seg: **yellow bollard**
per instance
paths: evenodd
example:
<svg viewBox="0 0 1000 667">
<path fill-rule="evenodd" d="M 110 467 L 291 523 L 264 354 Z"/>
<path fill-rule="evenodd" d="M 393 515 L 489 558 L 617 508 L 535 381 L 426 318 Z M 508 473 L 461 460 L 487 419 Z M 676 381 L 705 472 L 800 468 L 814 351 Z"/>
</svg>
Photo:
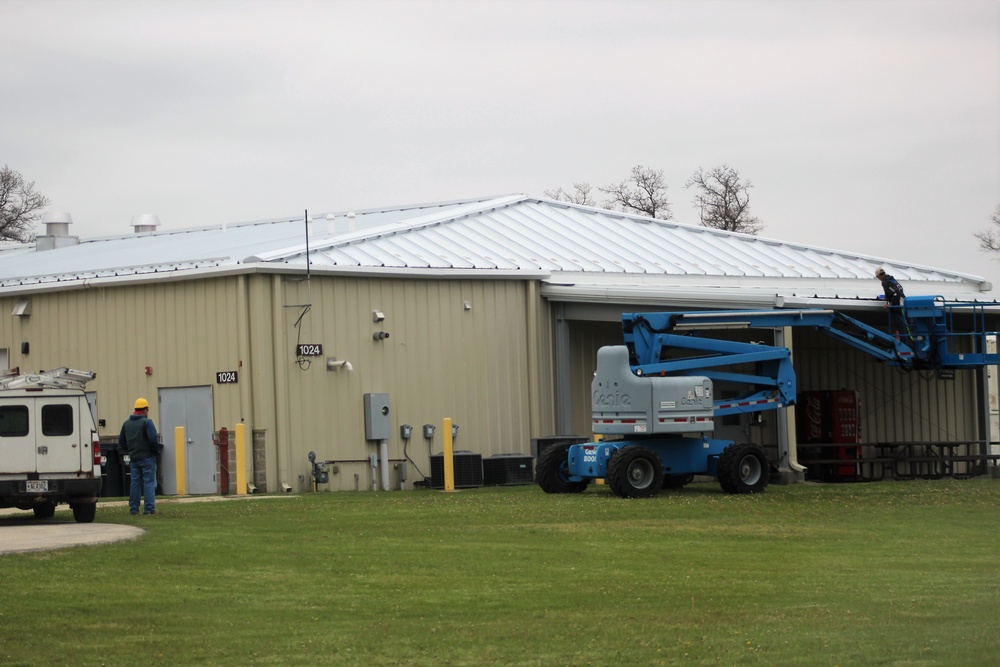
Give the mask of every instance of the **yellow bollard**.
<svg viewBox="0 0 1000 667">
<path fill-rule="evenodd" d="M 247 452 L 246 427 L 243 423 L 235 425 L 235 445 L 236 467 L 236 493 L 239 495 L 247 495 Z"/>
<path fill-rule="evenodd" d="M 186 473 L 186 451 L 185 428 L 181 426 L 177 426 L 174 430 L 175 460 L 176 466 L 176 495 L 182 496 L 187 494 Z"/>
<path fill-rule="evenodd" d="M 598 442 L 603 441 L 604 437 L 603 434 L 593 434 L 593 442 Z M 605 478 L 599 478 L 595 480 L 595 484 L 600 485 L 605 484 Z"/>
<path fill-rule="evenodd" d="M 454 476 L 454 458 L 452 428 L 452 420 L 449 418 L 444 418 L 442 423 L 443 441 L 443 454 L 444 492 L 453 492 L 455 489 Z"/>
</svg>

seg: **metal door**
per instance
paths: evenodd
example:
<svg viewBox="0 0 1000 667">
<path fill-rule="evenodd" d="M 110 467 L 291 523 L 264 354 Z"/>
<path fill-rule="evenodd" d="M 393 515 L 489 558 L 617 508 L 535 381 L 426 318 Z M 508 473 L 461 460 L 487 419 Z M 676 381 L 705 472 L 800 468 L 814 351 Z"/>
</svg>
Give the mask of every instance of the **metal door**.
<svg viewBox="0 0 1000 667">
<path fill-rule="evenodd" d="M 194 387 L 160 388 L 159 395 L 160 429 L 164 446 L 161 462 L 163 491 L 167 493 L 212 494 L 217 492 L 217 472 L 216 449 L 213 442 L 213 410 L 211 385 Z M 186 443 L 186 489 L 177 490 L 175 429 L 179 426 L 184 427 Z"/>
<path fill-rule="evenodd" d="M 84 472 L 83 451 L 90 452 L 89 448 L 84 449 L 83 442 L 90 443 L 91 433 L 81 434 L 82 418 L 81 409 L 86 410 L 81 396 L 41 396 L 28 400 L 34 412 L 34 442 L 37 454 L 36 461 L 38 473 L 57 473 Z M 92 459 L 88 456 L 86 471 L 92 471 Z"/>
<path fill-rule="evenodd" d="M 21 398 L 11 399 L 0 399 L 0 460 L 2 460 L 2 473 L 36 473 L 36 453 L 31 403 Z"/>
</svg>

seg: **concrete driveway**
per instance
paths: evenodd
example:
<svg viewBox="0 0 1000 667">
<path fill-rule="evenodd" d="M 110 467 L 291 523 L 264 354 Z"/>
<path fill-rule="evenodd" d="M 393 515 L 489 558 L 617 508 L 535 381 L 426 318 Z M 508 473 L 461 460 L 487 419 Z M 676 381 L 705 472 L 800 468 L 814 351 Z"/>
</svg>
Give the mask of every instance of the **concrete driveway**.
<svg viewBox="0 0 1000 667">
<path fill-rule="evenodd" d="M 20 511 L 18 516 L 0 516 L 0 554 L 49 550 L 81 545 L 99 544 L 117 542 L 136 538 L 145 532 L 141 527 L 113 524 L 91 523 L 87 524 L 75 523 L 71 517 L 67 519 L 57 518 L 45 520 L 36 520 L 32 513 Z"/>
<path fill-rule="evenodd" d="M 101 514 L 106 511 L 127 513 L 127 501 L 103 501 L 99 503 L 96 522 L 87 524 L 75 523 L 68 511 L 68 505 L 59 504 L 55 519 L 36 520 L 32 512 L 8 508 L 0 509 L 0 554 L 49 550 L 82 545 L 113 543 L 137 538 L 145 532 L 143 528 L 138 526 L 100 523 Z M 247 495 L 243 496 L 201 496 L 156 498 L 158 514 L 161 509 L 167 514 L 171 505 L 196 502 L 245 501 L 268 499 L 295 499 L 294 495 L 286 496 Z M 139 523 L 161 521 L 159 516 L 139 516 Z"/>
</svg>

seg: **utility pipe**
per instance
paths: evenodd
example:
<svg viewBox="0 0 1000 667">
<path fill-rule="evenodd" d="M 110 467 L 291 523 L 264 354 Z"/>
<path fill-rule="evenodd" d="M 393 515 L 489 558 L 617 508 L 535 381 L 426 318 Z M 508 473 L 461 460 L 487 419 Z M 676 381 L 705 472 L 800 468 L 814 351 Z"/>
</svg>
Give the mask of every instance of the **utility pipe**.
<svg viewBox="0 0 1000 667">
<path fill-rule="evenodd" d="M 382 487 L 383 491 L 390 491 L 390 464 L 388 452 L 388 440 L 382 439 L 379 444 L 379 454 L 381 462 L 381 467 Z"/>
</svg>

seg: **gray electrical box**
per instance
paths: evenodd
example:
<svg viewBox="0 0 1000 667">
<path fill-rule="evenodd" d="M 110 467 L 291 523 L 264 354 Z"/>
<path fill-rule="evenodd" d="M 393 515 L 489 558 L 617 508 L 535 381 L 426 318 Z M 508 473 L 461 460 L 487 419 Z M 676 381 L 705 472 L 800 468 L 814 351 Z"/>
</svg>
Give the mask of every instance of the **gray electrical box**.
<svg viewBox="0 0 1000 667">
<path fill-rule="evenodd" d="M 389 393 L 365 393 L 364 398 L 365 430 L 365 436 L 367 440 L 389 440 L 391 428 Z"/>
</svg>

